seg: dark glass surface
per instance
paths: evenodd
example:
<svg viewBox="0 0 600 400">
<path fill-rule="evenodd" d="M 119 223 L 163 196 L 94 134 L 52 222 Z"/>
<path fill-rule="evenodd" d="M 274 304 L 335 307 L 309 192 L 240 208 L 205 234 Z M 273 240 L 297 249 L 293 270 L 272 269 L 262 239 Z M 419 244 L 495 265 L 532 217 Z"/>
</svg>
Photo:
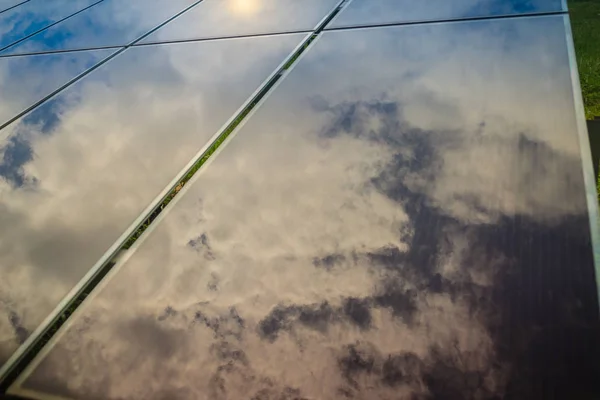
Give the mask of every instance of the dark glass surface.
<svg viewBox="0 0 600 400">
<path fill-rule="evenodd" d="M 0 362 L 4 362 L 59 302 L 222 126 L 227 122 L 251 95 L 301 41 L 306 35 L 299 34 L 258 38 L 133 48 L 127 50 L 7 128 L 0 144 L 0 284 Z"/>
<path fill-rule="evenodd" d="M 54 0 L 50 1 L 40 0 L 33 0 L 0 14 L 0 50 L 13 43 L 44 28 L 97 2 L 99 0 Z"/>
<path fill-rule="evenodd" d="M 440 20 L 507 15 L 564 11 L 564 2 L 560 0 L 433 0 L 424 1 L 403 0 L 353 0 L 335 19 L 328 27 L 340 27 L 370 25 L 407 22 Z"/>
<path fill-rule="evenodd" d="M 12 391 L 33 396 L 45 393 L 79 399 L 527 399 L 594 399 L 600 397 L 598 311 L 589 224 L 564 23 L 566 17 L 556 16 L 325 32 L 230 142 L 220 151 L 137 248 L 83 307 L 42 359 L 37 360 Z"/>
<path fill-rule="evenodd" d="M 147 37 L 141 43 L 221 37 L 307 30 L 311 30 L 341 1 L 337 0 L 206 0 L 176 20 L 171 22 Z"/>
<path fill-rule="evenodd" d="M 96 50 L 83 52 L 29 56 L 0 58 L 0 126 L 18 114 L 42 99 L 78 75 L 110 55 L 116 50 Z M 8 130 L 0 131 L 0 140 L 4 140 Z"/>
<path fill-rule="evenodd" d="M 32 53 L 45 51 L 77 49 L 94 47 L 126 45 L 193 4 L 196 0 L 107 0 L 22 42 L 3 51 L 0 55 L 9 54 Z"/>
<path fill-rule="evenodd" d="M 10 8 L 25 2 L 25 0 L 0 0 L 0 12 L 4 11 Z"/>
</svg>

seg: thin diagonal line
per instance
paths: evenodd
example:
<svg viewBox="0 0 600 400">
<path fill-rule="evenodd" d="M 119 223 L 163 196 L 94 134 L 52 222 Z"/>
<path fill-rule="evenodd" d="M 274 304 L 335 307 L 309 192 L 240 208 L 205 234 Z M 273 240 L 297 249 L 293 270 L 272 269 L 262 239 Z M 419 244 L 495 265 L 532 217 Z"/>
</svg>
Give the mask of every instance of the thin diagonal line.
<svg viewBox="0 0 600 400">
<path fill-rule="evenodd" d="M 136 38 L 136 43 L 124 45 L 96 46 L 92 47 L 68 49 L 51 50 L 45 51 L 24 53 L 12 54 L 0 54 L 0 59 L 5 58 L 46 55 L 65 53 L 88 51 L 114 49 L 119 49 L 125 47 L 135 47 L 152 46 L 174 44 L 194 42 L 216 41 L 225 40 L 262 37 L 268 37 L 298 34 L 307 34 L 313 32 L 313 30 L 295 30 L 293 31 L 285 31 L 266 33 L 235 35 L 229 35 L 214 37 L 187 39 L 180 39 L 152 42 L 138 43 Z"/>
<path fill-rule="evenodd" d="M 26 0 L 19 3 L 9 7 L 5 9 L 0 11 L 0 14 L 4 12 L 8 11 L 25 3 L 29 2 L 31 0 Z"/>
<path fill-rule="evenodd" d="M 29 56 L 50 55 L 54 54 L 67 53 L 73 53 L 78 52 L 100 50 L 115 49 L 119 49 L 127 45 L 110 45 L 108 46 L 97 46 L 82 48 L 65 49 L 49 50 L 44 51 L 23 53 L 7 54 L 0 54 L 0 59 L 5 58 L 9 58 Z"/>
<path fill-rule="evenodd" d="M 133 47 L 153 46 L 185 43 L 196 42 L 215 41 L 237 39 L 263 37 L 268 37 L 289 35 L 296 34 L 307 34 L 313 32 L 312 30 L 298 30 L 296 31 L 287 31 L 267 33 L 249 34 L 213 37 L 190 39 L 179 39 L 173 40 L 130 44 L 125 46 L 121 45 L 99 46 L 82 48 L 66 49 L 44 51 L 36 52 L 13 54 L 0 55 L 0 59 L 5 58 L 46 55 L 65 53 L 70 53 L 86 51 L 117 49 L 128 46 Z"/>
<path fill-rule="evenodd" d="M 0 52 L 5 50 L 13 46 L 26 40 L 35 35 L 48 29 L 53 26 L 58 24 L 78 14 L 85 11 L 90 8 L 104 1 L 105 0 L 100 0 L 86 7 L 55 22 L 28 35 L 2 48 L 0 48 Z"/>
<path fill-rule="evenodd" d="M 369 28 L 387 27 L 394 26 L 421 25 L 443 23 L 463 22 L 476 21 L 494 20 L 511 19 L 529 17 L 536 17 L 558 15 L 564 15 L 568 13 L 567 11 L 554 11 L 550 12 L 531 13 L 517 14 L 513 14 L 490 16 L 467 17 L 459 18 L 442 19 L 422 20 L 399 22 L 364 24 L 360 24 L 327 28 L 324 31 L 332 31 L 347 30 Z"/>
<path fill-rule="evenodd" d="M 134 47 L 150 46 L 155 45 L 172 44 L 193 42 L 214 41 L 223 40 L 244 38 L 265 37 L 277 36 L 281 35 L 302 34 L 307 34 L 315 31 L 311 29 L 307 30 L 300 30 L 282 31 L 263 33 L 254 33 L 234 35 L 227 35 L 201 38 L 179 39 L 160 41 L 153 42 L 137 43 Z"/>
</svg>

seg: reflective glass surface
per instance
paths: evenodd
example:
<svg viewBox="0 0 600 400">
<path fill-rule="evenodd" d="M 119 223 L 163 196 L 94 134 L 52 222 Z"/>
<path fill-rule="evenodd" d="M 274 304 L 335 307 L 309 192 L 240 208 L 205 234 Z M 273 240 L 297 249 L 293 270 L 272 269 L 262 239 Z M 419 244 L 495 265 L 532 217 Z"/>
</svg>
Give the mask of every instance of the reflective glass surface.
<svg viewBox="0 0 600 400">
<path fill-rule="evenodd" d="M 67 17 L 80 10 L 97 2 L 99 0 L 54 0 L 50 1 L 40 0 L 33 0 L 0 14 L 0 50 L 1 50 L 13 43 L 46 27 L 55 22 Z"/>
<path fill-rule="evenodd" d="M 47 315 L 208 141 L 234 114 L 305 36 L 297 34 L 257 38 L 132 48 L 119 55 L 6 129 L 5 139 L 0 142 L 0 313 L 0 362 L 4 362 L 15 349 Z"/>
<path fill-rule="evenodd" d="M 17 5 L 25 2 L 25 0 L 0 0 L 0 12 L 1 12 Z"/>
<path fill-rule="evenodd" d="M 75 399 L 544 399 L 597 398 L 600 394 L 598 308 L 572 83 L 563 16 L 552 16 L 325 32 L 249 120 L 202 171 L 152 231 L 82 307 L 44 356 L 35 362 L 12 391 L 37 397 L 44 393 Z"/>
<path fill-rule="evenodd" d="M 520 14 L 527 13 L 536 13 L 565 11 L 562 0 L 432 0 L 424 1 L 402 0 L 352 0 L 348 6 L 336 17 L 328 27 L 357 26 L 407 22 L 440 20 Z"/>
<path fill-rule="evenodd" d="M 196 0 L 106 0 L 101 3 L 22 42 L 5 50 L 1 54 L 13 54 L 107 46 L 126 45 L 193 4 Z"/>
<path fill-rule="evenodd" d="M 116 50 L 96 50 L 83 52 L 0 58 L 0 126 L 18 114 L 42 99 L 78 75 L 113 53 Z M 0 140 L 4 139 L 8 131 L 0 131 Z"/>
<path fill-rule="evenodd" d="M 311 30 L 341 1 L 337 0 L 206 0 L 177 19 L 166 25 L 144 39 L 141 43 L 177 40 L 198 39 L 216 37 L 259 34 L 305 30 Z"/>
</svg>

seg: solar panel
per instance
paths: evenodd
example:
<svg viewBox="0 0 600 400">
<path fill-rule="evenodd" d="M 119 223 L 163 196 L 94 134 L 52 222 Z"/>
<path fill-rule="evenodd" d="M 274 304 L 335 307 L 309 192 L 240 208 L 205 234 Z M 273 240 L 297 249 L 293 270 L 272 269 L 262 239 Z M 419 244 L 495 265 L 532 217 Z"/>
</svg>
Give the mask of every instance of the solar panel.
<svg viewBox="0 0 600 400">
<path fill-rule="evenodd" d="M 103 65 L 4 130 L 5 137 L 0 144 L 0 276 L 0 333 L 0 362 L 5 362 L 11 354 L 42 322 L 79 280 L 102 264 L 119 238 L 134 231 L 142 212 L 159 201 L 161 193 L 219 130 L 224 126 L 306 35 L 282 35 L 282 36 L 132 48 Z"/>
<path fill-rule="evenodd" d="M 82 10 L 102 0 L 56 0 L 50 1 L 32 0 L 28 2 L 0 14 L 0 51 L 13 44 L 28 37 L 29 36 Z"/>
<path fill-rule="evenodd" d="M 566 6 L 562 0 L 454 0 L 450 1 L 442 0 L 419 1 L 405 0 L 352 0 L 346 8 L 327 28 L 335 28 L 362 25 L 372 25 L 396 23 L 406 23 L 471 18 L 480 18 L 527 14 L 546 13 L 566 11 Z"/>
<path fill-rule="evenodd" d="M 128 44 L 193 4 L 192 0 L 106 0 L 87 10 L 37 34 L 1 52 L 0 55 L 13 54 L 33 53 L 47 51 L 67 50 L 108 46 L 123 46 Z"/>
<path fill-rule="evenodd" d="M 290 0 L 204 0 L 196 7 L 146 38 L 140 43 L 212 38 L 217 37 L 262 34 L 270 34 L 279 32 L 306 31 L 314 29 L 321 20 L 338 4 L 341 0 L 306 0 L 302 1 Z"/>
<path fill-rule="evenodd" d="M 594 196 L 587 202 L 585 175 L 590 173 L 589 154 L 583 157 L 582 113 L 566 30 L 567 16 L 537 17 L 332 31 L 323 33 L 247 121 L 226 143 L 136 244 L 11 389 L 12 393 L 38 398 L 49 395 L 75 399 L 184 399 L 507 398 L 511 399 L 592 398 L 598 397 L 598 310 L 590 222 L 598 214 Z"/>
<path fill-rule="evenodd" d="M 17 57 L 6 57 L 0 58 L 0 101 L 0 126 L 5 124 L 31 106 L 79 75 L 110 55 L 115 50 L 96 50 L 73 53 L 51 54 Z M 5 139 L 7 131 L 0 131 L 0 138 Z"/>
</svg>

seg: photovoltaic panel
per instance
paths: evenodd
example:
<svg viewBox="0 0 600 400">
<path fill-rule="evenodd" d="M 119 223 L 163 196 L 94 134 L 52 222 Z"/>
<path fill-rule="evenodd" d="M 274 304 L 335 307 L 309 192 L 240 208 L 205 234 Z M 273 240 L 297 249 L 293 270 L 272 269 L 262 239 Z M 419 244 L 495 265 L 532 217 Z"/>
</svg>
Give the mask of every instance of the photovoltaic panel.
<svg viewBox="0 0 600 400">
<path fill-rule="evenodd" d="M 321 20 L 325 18 L 341 0 L 305 0 L 301 1 L 291 0 L 205 0 L 185 14 L 158 30 L 153 34 L 144 39 L 141 43 L 212 38 L 230 36 L 265 34 L 283 32 L 310 30 L 314 29 Z"/>
<path fill-rule="evenodd" d="M 107 46 L 124 46 L 166 21 L 193 4 L 195 0 L 106 0 L 87 10 L 37 34 L 26 40 L 1 52 L 0 55 L 30 53 L 47 51 L 66 50 Z"/>
<path fill-rule="evenodd" d="M 174 179 L 284 60 L 306 35 L 283 36 L 130 48 L 6 128 L 0 146 L 0 303 L 0 362 L 4 363 L 14 351 L 49 314 L 89 270 L 101 265 L 103 256 L 128 229 L 133 230 L 140 215 Z"/>
<path fill-rule="evenodd" d="M 590 173 L 589 155 L 582 160 L 578 124 L 582 123 L 566 35 L 566 15 L 325 32 L 252 116 L 183 191 L 162 218 L 84 304 L 10 391 L 38 398 L 48 394 L 73 399 L 218 399 L 442 398 L 447 399 L 488 398 L 531 399 L 598 397 L 599 346 L 598 313 L 589 213 L 596 214 L 594 197 L 588 205 L 583 173 Z"/>
<path fill-rule="evenodd" d="M 404 0 L 351 0 L 347 6 L 328 27 L 329 28 L 397 23 L 407 23 L 442 20 L 487 17 L 494 17 L 512 15 L 566 11 L 564 1 L 560 0 L 455 0 L 451 1 L 441 0 L 420 1 Z"/>
</svg>

